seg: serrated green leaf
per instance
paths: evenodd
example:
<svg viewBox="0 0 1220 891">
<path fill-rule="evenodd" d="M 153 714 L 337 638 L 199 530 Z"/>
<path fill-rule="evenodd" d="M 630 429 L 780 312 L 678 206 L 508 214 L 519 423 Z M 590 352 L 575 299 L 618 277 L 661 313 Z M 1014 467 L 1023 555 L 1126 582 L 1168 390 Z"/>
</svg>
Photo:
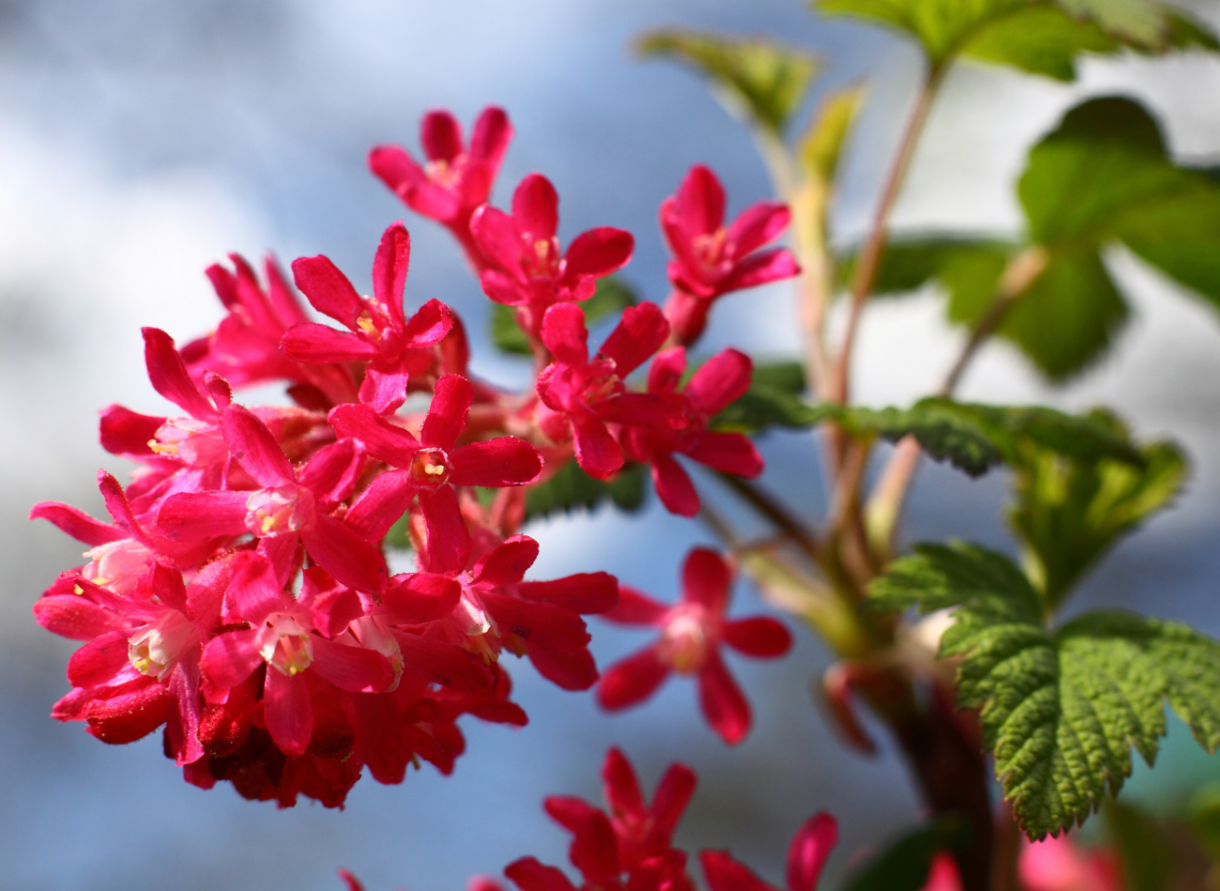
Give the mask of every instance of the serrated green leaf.
<svg viewBox="0 0 1220 891">
<path fill-rule="evenodd" d="M 824 415 L 802 400 L 801 395 L 807 386 L 803 366 L 795 361 L 755 365 L 753 370 L 750 389 L 713 418 L 709 424 L 710 429 L 725 432 L 760 433 L 772 427 L 799 429 L 809 427 L 821 420 Z"/>
<path fill-rule="evenodd" d="M 854 86 L 830 92 L 822 102 L 815 117 L 800 142 L 798 157 L 807 174 L 823 183 L 831 183 L 835 181 L 842 149 L 863 104 L 866 92 L 863 87 Z"/>
<path fill-rule="evenodd" d="M 606 317 L 638 302 L 634 289 L 617 276 L 608 276 L 597 280 L 595 294 L 579 305 L 584 309 L 586 325 L 592 325 Z M 529 340 L 516 321 L 516 313 L 513 307 L 493 302 L 491 306 L 490 322 L 491 338 L 494 345 L 502 351 L 514 355 L 531 356 L 532 352 Z"/>
<path fill-rule="evenodd" d="M 1051 605 L 1060 603 L 1083 575 L 1125 535 L 1135 530 L 1151 514 L 1165 507 L 1180 490 L 1188 471 L 1185 457 L 1174 444 L 1161 442 L 1142 448 L 1143 464 L 1079 456 L 1071 462 L 1042 448 L 1029 447 L 1015 464 L 1019 471 L 1014 476 L 1015 501 L 1007 517 L 1023 546 L 1028 571 Z M 1099 423 L 1107 423 L 1106 415 L 1093 415 Z"/>
<path fill-rule="evenodd" d="M 718 95 L 731 111 L 778 135 L 801 103 L 818 68 L 816 57 L 804 50 L 769 41 L 736 39 L 707 33 L 673 30 L 648 32 L 636 44 L 642 57 L 661 56 L 683 62 L 710 79 Z"/>
<path fill-rule="evenodd" d="M 843 891 L 919 891 L 924 888 L 934 856 L 941 851 L 954 851 L 964 849 L 969 842 L 970 830 L 965 820 L 956 814 L 946 814 L 933 824 L 905 835 L 859 869 L 848 880 Z"/>
<path fill-rule="evenodd" d="M 629 464 L 608 480 L 602 481 L 587 475 L 574 461 L 570 461 L 553 476 L 544 482 L 529 487 L 526 494 L 526 519 L 545 517 L 558 512 L 569 513 L 578 509 L 592 510 L 607 501 L 623 511 L 634 512 L 642 506 L 646 489 L 646 466 L 638 464 Z"/>
<path fill-rule="evenodd" d="M 1116 795 L 1132 768 L 1132 746 L 1151 765 L 1165 731 L 1164 701 L 1168 701 L 1208 752 L 1220 745 L 1220 644 L 1182 625 L 1115 611 L 1100 611 L 1079 616 L 1052 634 L 1044 627 L 1040 598 L 1017 568 L 1003 555 L 973 545 L 920 546 L 916 555 L 897 561 L 869 587 L 871 605 L 896 610 L 916 603 L 924 611 L 955 606 L 954 623 L 942 636 L 941 656 L 959 658 L 958 703 L 979 710 L 986 750 L 994 752 L 997 776 L 1020 824 L 1032 838 L 1041 838 L 1081 822 L 1098 807 L 1107 791 Z"/>
</svg>

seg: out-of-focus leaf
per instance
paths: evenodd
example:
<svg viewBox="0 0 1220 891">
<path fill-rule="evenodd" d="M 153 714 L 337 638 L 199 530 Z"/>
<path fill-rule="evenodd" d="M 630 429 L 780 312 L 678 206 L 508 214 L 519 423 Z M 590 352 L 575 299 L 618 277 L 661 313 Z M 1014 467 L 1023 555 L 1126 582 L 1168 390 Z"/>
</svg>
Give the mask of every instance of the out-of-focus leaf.
<svg viewBox="0 0 1220 891">
<path fill-rule="evenodd" d="M 1193 796 L 1187 809 L 1187 819 L 1192 835 L 1204 852 L 1216 861 L 1220 862 L 1220 784 L 1210 783 L 1199 789 Z"/>
<path fill-rule="evenodd" d="M 941 851 L 954 851 L 962 849 L 969 843 L 970 830 L 965 820 L 955 815 L 945 815 L 933 824 L 905 835 L 863 866 L 848 879 L 844 891 L 919 891 L 924 887 L 934 856 Z"/>
<path fill-rule="evenodd" d="M 542 483 L 530 486 L 526 494 L 526 518 L 544 517 L 559 512 L 569 513 L 580 508 L 591 510 L 608 501 L 623 511 L 634 512 L 642 506 L 646 489 L 646 466 L 638 464 L 629 464 L 607 481 L 598 480 L 585 473 L 574 461 L 570 461 L 551 478 Z"/>
<path fill-rule="evenodd" d="M 1208 752 L 1220 745 L 1220 643 L 1180 624 L 1114 611 L 1087 612 L 1052 632 L 1046 628 L 1044 602 L 1019 569 L 1005 556 L 971 544 L 918 545 L 915 555 L 897 560 L 869 588 L 869 601 L 878 609 L 895 610 L 917 605 L 923 613 L 955 606 L 954 622 L 942 636 L 940 656 L 961 658 L 957 679 L 959 705 L 979 709 L 986 750 L 994 753 L 997 776 L 1020 824 L 1031 837 L 1039 839 L 1083 821 L 1109 793 L 1115 796 L 1132 770 L 1131 746 L 1151 765 L 1166 729 L 1164 703 L 1166 699 Z"/>
<path fill-rule="evenodd" d="M 806 384 L 803 367 L 797 361 L 755 365 L 753 370 L 750 389 L 713 418 L 709 425 L 713 430 L 754 434 L 762 432 L 771 427 L 798 429 L 811 426 L 824 416 L 802 399 Z"/>
<path fill-rule="evenodd" d="M 1117 853 L 1123 869 L 1125 891 L 1166 891 L 1174 867 L 1168 839 L 1154 818 L 1140 809 L 1125 803 L 1109 802 L 1102 813 L 1112 849 Z"/>
<path fill-rule="evenodd" d="M 636 44 L 643 57 L 661 56 L 683 62 L 710 79 L 718 95 L 731 111 L 775 134 L 780 134 L 801 103 L 818 68 L 816 57 L 806 51 L 769 41 L 753 39 L 737 39 L 706 33 L 676 30 L 664 30 L 645 33 Z"/>
<path fill-rule="evenodd" d="M 613 313 L 621 310 L 638 302 L 634 289 L 615 275 L 598 279 L 594 295 L 580 305 L 584 310 L 587 324 L 591 325 Z M 494 345 L 504 352 L 515 355 L 531 356 L 532 352 L 528 338 L 517 323 L 514 307 L 492 302 L 490 316 L 491 338 Z"/>
<path fill-rule="evenodd" d="M 902 234 L 890 240 L 883 251 L 874 282 L 873 296 L 896 296 L 913 292 L 931 281 L 938 281 L 950 294 L 953 299 L 972 306 L 988 304 L 1008 260 L 1019 248 L 1018 244 L 997 239 L 935 234 Z M 855 273 L 856 253 L 841 254 L 836 265 L 836 287 L 847 288 Z"/>
<path fill-rule="evenodd" d="M 1008 520 L 1023 544 L 1029 573 L 1051 604 L 1059 604 L 1087 571 L 1125 535 L 1137 529 L 1149 516 L 1168 505 L 1180 490 L 1187 473 L 1187 462 L 1181 451 L 1171 443 L 1160 442 L 1142 448 L 1143 463 L 1077 455 L 1073 461 L 1030 443 L 1015 464 L 1014 487 L 1015 501 L 1009 511 Z M 1093 419 L 1123 433 L 1121 426 L 1106 415 L 1094 412 Z"/>
<path fill-rule="evenodd" d="M 384 546 L 398 550 L 412 550 L 413 546 L 408 532 L 409 512 L 400 517 L 390 528 L 383 541 Z"/>
<path fill-rule="evenodd" d="M 1129 49 L 1154 56 L 1189 47 L 1217 50 L 1216 36 L 1172 7 L 1150 0 L 920 0 L 813 0 L 814 8 L 828 15 L 854 16 L 891 28 L 918 40 L 933 66 L 940 69 L 959 55 L 988 63 L 1009 65 L 1024 71 L 1064 80 L 1075 79 L 1077 58 L 1082 52 L 1110 55 Z"/>
<path fill-rule="evenodd" d="M 860 85 L 830 92 L 823 101 L 816 116 L 800 141 L 799 158 L 806 172 L 811 176 L 824 183 L 832 183 L 835 179 L 843 147 L 864 101 L 866 90 Z"/>
</svg>

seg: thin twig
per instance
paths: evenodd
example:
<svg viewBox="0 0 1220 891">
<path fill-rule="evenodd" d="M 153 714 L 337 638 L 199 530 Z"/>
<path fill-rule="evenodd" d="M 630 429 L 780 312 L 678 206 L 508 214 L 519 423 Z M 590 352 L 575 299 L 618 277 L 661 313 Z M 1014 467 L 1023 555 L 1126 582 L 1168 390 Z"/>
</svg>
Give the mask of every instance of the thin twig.
<svg viewBox="0 0 1220 891">
<path fill-rule="evenodd" d="M 748 481 L 726 473 L 718 473 L 719 478 L 760 513 L 772 522 L 775 527 L 787 534 L 794 543 L 814 561 L 819 561 L 821 557 L 821 549 L 814 534 L 803 521 L 789 510 L 786 506 L 757 486 Z"/>
</svg>

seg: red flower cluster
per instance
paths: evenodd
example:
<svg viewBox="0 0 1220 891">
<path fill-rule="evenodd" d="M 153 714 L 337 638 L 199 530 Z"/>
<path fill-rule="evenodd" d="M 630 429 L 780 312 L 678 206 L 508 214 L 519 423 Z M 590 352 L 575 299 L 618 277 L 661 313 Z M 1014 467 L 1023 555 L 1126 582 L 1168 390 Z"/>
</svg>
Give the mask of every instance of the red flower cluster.
<svg viewBox="0 0 1220 891">
<path fill-rule="evenodd" d="M 597 353 L 591 356 L 581 302 L 593 295 L 596 280 L 624 266 L 634 250 L 630 234 L 604 226 L 579 235 L 563 253 L 556 238 L 558 197 L 545 177 L 531 174 L 516 189 L 509 214 L 486 203 L 512 131 L 504 112 L 489 108 L 479 119 L 469 147 L 452 115 L 434 111 L 424 121 L 425 166 L 397 147 L 374 149 L 369 164 L 409 206 L 447 226 L 463 245 L 489 298 L 512 307 L 537 356 L 535 384 L 525 393 L 504 392 L 469 375 L 469 349 L 460 319 L 437 299 L 408 314 L 403 305 L 411 239 L 401 222 L 388 226 L 373 259 L 371 296 L 364 296 L 325 255 L 295 260 L 291 277 L 314 310 L 339 326 L 315 323 L 274 263 L 267 262 L 265 288 L 243 258 L 207 271 L 227 314 L 213 333 L 179 350 L 166 332 L 144 329 L 145 360 L 152 387 L 179 410 L 158 417 L 112 405 L 101 414 L 101 445 L 139 465 L 127 486 L 103 472 L 98 481 L 111 522 L 100 522 L 67 505 L 43 502 L 31 511 L 86 544 L 89 563 L 63 574 L 33 608 L 44 628 L 84 643 L 67 666 L 72 689 L 54 708 L 56 718 L 87 721 L 89 732 L 110 743 L 132 742 L 164 725 L 165 749 L 197 786 L 228 779 L 244 796 L 290 805 L 302 794 L 337 807 L 365 767 L 381 783 L 397 783 L 422 758 L 447 773 L 465 744 L 455 722 L 462 714 L 518 726 L 527 722 L 498 659 L 504 650 L 529 658 L 538 672 L 565 690 L 587 690 L 599 680 L 582 615 L 606 612 L 618 603 L 618 582 L 604 571 L 526 582 L 539 545 L 518 531 L 525 514 L 525 487 L 544 482 L 574 459 L 591 476 L 609 478 L 629 460 L 652 463 L 661 499 L 675 514 L 694 515 L 700 503 L 676 453 L 723 472 L 756 477 L 763 463 L 746 437 L 708 429 L 712 417 L 749 387 L 750 361 L 731 349 L 712 358 L 679 388 L 686 360 L 681 347 L 657 355 L 645 393 L 631 390 L 626 379 L 670 339 L 670 323 L 653 303 L 630 307 Z M 787 632 L 759 621 L 722 622 L 728 570 L 708 551 L 690 562 L 721 567 L 717 592 L 700 582 L 695 600 L 660 617 L 670 643 L 657 649 L 649 689 L 634 687 L 631 702 L 647 694 L 669 668 L 702 674 L 705 709 L 725 739 L 739 740 L 749 723 L 748 709 L 715 652 L 720 639 L 756 655 L 777 655 L 787 647 Z M 232 388 L 285 381 L 291 406 L 247 407 L 234 403 Z M 387 536 L 398 527 L 416 554 L 414 571 L 392 574 L 384 553 Z M 733 258 L 759 240 L 741 235 Z M 626 617 L 639 614 L 642 596 L 632 595 Z"/>
</svg>

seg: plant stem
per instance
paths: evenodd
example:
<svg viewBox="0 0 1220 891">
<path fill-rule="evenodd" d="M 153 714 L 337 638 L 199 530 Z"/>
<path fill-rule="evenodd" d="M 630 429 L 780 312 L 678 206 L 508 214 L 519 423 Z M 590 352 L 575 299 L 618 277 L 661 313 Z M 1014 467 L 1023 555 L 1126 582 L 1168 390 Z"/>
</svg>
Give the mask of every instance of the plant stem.
<svg viewBox="0 0 1220 891">
<path fill-rule="evenodd" d="M 873 288 L 888 235 L 888 220 L 904 181 L 929 112 L 943 79 L 945 68 L 933 65 L 927 73 L 907 123 L 876 209 L 870 235 L 858 258 L 851 290 L 851 303 L 844 339 L 834 364 L 827 394 L 828 399 L 842 403 L 848 400 L 850 366 L 861 315 Z"/>
<path fill-rule="evenodd" d="M 805 523 L 788 509 L 785 505 L 751 482 L 726 473 L 718 473 L 719 478 L 760 513 L 772 522 L 775 527 L 783 532 L 808 556 L 815 562 L 820 562 L 822 555 L 822 550 L 815 536 Z"/>
</svg>

